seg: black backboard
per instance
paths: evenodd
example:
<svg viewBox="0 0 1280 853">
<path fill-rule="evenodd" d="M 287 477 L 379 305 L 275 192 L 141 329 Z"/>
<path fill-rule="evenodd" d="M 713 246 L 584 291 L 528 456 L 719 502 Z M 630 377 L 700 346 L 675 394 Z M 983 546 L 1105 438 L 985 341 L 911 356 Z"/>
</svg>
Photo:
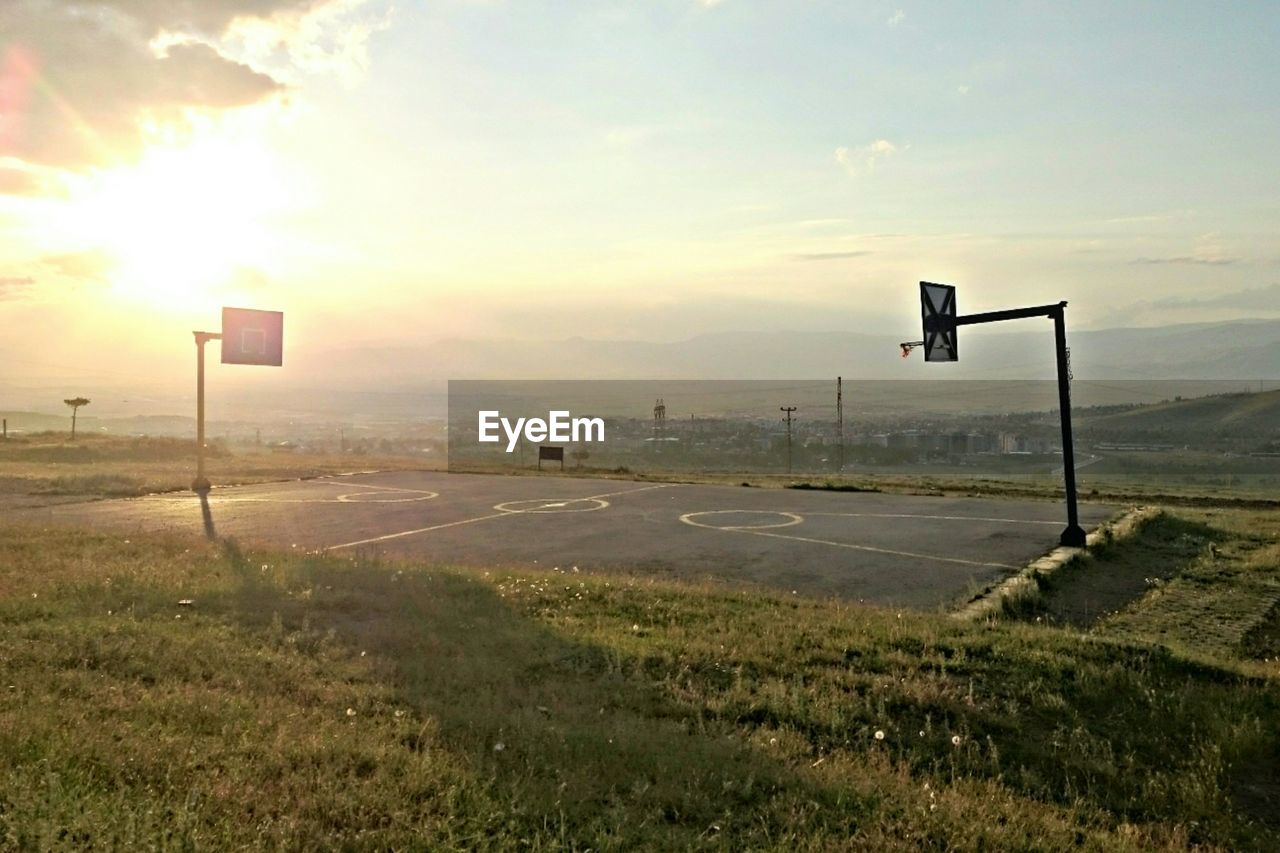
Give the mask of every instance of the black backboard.
<svg viewBox="0 0 1280 853">
<path fill-rule="evenodd" d="M 956 290 L 954 286 L 920 281 L 925 361 L 930 362 L 953 362 L 958 360 L 956 325 Z"/>
</svg>

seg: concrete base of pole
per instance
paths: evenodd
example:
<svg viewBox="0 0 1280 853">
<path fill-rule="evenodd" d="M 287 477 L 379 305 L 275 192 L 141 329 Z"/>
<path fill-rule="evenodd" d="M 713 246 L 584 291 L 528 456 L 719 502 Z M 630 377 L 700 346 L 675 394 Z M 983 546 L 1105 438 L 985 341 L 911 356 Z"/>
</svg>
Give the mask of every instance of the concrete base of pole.
<svg viewBox="0 0 1280 853">
<path fill-rule="evenodd" d="M 1065 547 L 1074 547 L 1083 548 L 1086 544 L 1086 534 L 1083 528 L 1078 525 L 1069 525 L 1062 533 L 1060 539 L 1060 544 Z"/>
</svg>

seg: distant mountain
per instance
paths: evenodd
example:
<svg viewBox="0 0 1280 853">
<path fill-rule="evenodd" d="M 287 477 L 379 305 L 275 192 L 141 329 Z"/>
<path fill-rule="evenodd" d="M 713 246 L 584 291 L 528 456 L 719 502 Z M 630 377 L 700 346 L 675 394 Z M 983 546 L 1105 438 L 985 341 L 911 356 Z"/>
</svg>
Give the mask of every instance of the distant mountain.
<svg viewBox="0 0 1280 853">
<path fill-rule="evenodd" d="M 958 364 L 924 364 L 920 350 L 900 359 L 899 341 L 918 338 L 921 332 L 907 323 L 890 334 L 781 332 L 708 334 L 674 342 L 574 338 L 563 340 L 448 339 L 420 344 L 290 350 L 287 371 L 214 372 L 209 403 L 210 420 L 282 421 L 322 419 L 368 423 L 389 419 L 440 417 L 445 409 L 445 379 L 726 379 L 783 380 L 805 379 L 888 380 L 1008 380 L 1051 379 L 1056 375 L 1052 327 L 1047 320 L 1035 320 L 960 329 Z M 1100 380 L 1091 387 L 1078 381 L 1075 396 L 1077 406 L 1154 401 L 1172 397 L 1220 393 L 1226 389 L 1195 384 L 1204 380 L 1280 382 L 1280 321 L 1235 321 L 1150 328 L 1067 331 L 1076 380 Z M 95 403 L 80 416 L 88 429 L 100 426 L 84 419 L 173 413 L 188 419 L 195 403 L 189 382 L 141 384 L 113 375 L 91 385 L 35 375 L 37 371 L 0 364 L 0 408 L 40 411 L 63 418 L 61 400 L 73 391 L 86 393 Z M 981 399 L 1048 409 L 1056 397 L 1052 390 L 1028 390 L 1026 395 L 1007 397 L 1007 390 L 983 390 Z M 1183 381 L 1144 389 L 1104 387 L 1108 381 Z M 127 428 L 140 433 L 179 430 L 179 424 L 136 423 Z M 947 389 L 949 399 L 971 392 Z M 36 428 L 10 420 L 10 429 Z"/>
<path fill-rule="evenodd" d="M 627 378 L 771 379 L 836 376 L 871 379 L 956 378 L 989 379 L 1053 378 L 1055 365 L 1051 325 L 1045 320 L 1040 330 L 1032 330 L 1036 320 L 1027 320 L 1011 332 L 970 326 L 960 329 L 960 363 L 953 365 L 924 365 L 918 350 L 907 360 L 899 358 L 898 342 L 920 336 L 918 330 L 907 328 L 894 336 L 835 332 L 815 333 L 789 332 L 709 334 L 671 343 L 574 338 L 557 341 L 478 340 L 458 339 L 442 340 L 419 346 L 348 348 L 297 354 L 318 374 L 344 386 L 391 388 L 444 379 Z M 1075 377 L 1099 379 L 1251 379 L 1280 377 L 1280 321 L 1239 321 L 1226 323 L 1070 332 L 1068 336 Z"/>
</svg>

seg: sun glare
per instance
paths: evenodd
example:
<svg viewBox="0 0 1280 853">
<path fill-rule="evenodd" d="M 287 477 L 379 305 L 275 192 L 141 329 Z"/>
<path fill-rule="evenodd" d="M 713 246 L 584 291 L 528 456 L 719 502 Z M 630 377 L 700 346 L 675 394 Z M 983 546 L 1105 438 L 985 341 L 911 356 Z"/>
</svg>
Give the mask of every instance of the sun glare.
<svg viewBox="0 0 1280 853">
<path fill-rule="evenodd" d="M 104 249 L 113 265 L 109 275 L 117 295 L 144 301 L 153 307 L 179 310 L 205 308 L 227 292 L 244 271 L 271 264 L 274 241 L 267 221 L 270 213 L 280 210 L 288 195 L 269 151 L 261 146 L 210 139 L 181 146 L 154 146 L 136 164 L 91 175 L 73 194 L 69 206 L 71 229 L 79 241 Z"/>
</svg>

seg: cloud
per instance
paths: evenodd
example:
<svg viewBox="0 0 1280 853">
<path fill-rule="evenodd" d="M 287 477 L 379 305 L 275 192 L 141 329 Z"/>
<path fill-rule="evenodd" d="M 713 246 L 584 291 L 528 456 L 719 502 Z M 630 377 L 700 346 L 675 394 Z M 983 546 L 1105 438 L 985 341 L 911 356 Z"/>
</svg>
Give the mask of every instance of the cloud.
<svg viewBox="0 0 1280 853">
<path fill-rule="evenodd" d="M 968 85 L 958 85 L 957 90 L 958 94 L 963 95 L 967 95 L 971 91 L 971 87 Z"/>
<path fill-rule="evenodd" d="M 1280 282 L 1266 286 L 1199 297 L 1172 296 L 1136 303 L 1134 309 L 1157 310 L 1203 309 L 1223 308 L 1272 313 L 1277 310 L 1271 306 L 1280 305 Z"/>
<path fill-rule="evenodd" d="M 17 298 L 38 287 L 48 288 L 47 281 L 52 278 L 69 284 L 105 282 L 117 265 L 116 259 L 105 250 L 98 247 L 84 250 L 43 255 L 19 264 L 19 271 L 8 275 L 0 275 L 0 300 Z"/>
<path fill-rule="evenodd" d="M 846 259 L 866 256 L 873 253 L 867 250 L 855 250 L 853 251 L 839 251 L 804 253 L 797 253 L 792 255 L 793 259 L 799 261 L 822 261 Z"/>
<path fill-rule="evenodd" d="M 620 126 L 611 128 L 605 133 L 604 142 L 609 148 L 618 149 L 632 148 L 647 142 L 662 132 L 661 128 L 657 126 L 638 125 Z"/>
<path fill-rule="evenodd" d="M 74 170 L 106 165 L 136 156 L 145 142 L 144 128 L 187 123 L 193 113 L 214 113 L 266 102 L 287 91 L 285 76 L 274 64 L 270 72 L 233 51 L 245 41 L 236 34 L 253 25 L 261 44 L 269 31 L 278 45 L 302 35 L 321 36 L 309 30 L 317 17 L 352 8 L 354 0 L 13 0 L 6 0 L 0 22 L 0 157 L 15 157 L 25 162 Z"/>
<path fill-rule="evenodd" d="M 38 264 L 64 277 L 89 281 L 105 279 L 116 266 L 116 260 L 110 253 L 102 249 L 88 249 L 79 251 L 44 256 L 39 259 Z"/>
<path fill-rule="evenodd" d="M 0 276 L 0 299 L 6 299 L 16 297 L 22 291 L 35 284 L 35 279 L 30 276 Z"/>
<path fill-rule="evenodd" d="M 835 161 L 843 167 L 850 176 L 858 176 L 872 173 L 879 162 L 896 154 L 899 150 L 896 145 L 886 139 L 880 139 L 866 145 L 852 148 L 843 146 L 836 149 L 834 155 Z"/>
<path fill-rule="evenodd" d="M 252 292 L 270 290 L 272 283 L 268 275 L 261 270 L 251 267 L 238 267 L 232 273 L 230 285 L 233 289 Z"/>
<path fill-rule="evenodd" d="M 276 12 L 268 18 L 239 17 L 233 21 L 221 43 L 234 47 L 237 55 L 261 68 L 270 68 L 280 79 L 293 80 L 308 74 L 337 74 L 349 87 L 364 78 L 369 66 L 368 45 L 371 35 L 390 26 L 396 8 L 386 0 L 326 0 L 298 7 L 290 12 Z"/>
<path fill-rule="evenodd" d="M 1208 265 L 1219 266 L 1236 264 L 1240 259 L 1232 257 L 1215 256 L 1211 257 L 1191 256 L 1174 256 L 1176 257 L 1152 258 L 1137 258 L 1129 262 L 1132 265 Z"/>
<path fill-rule="evenodd" d="M 38 173 L 25 169 L 0 166 L 0 196 L 38 196 L 48 194 L 49 188 L 46 182 Z"/>
<path fill-rule="evenodd" d="M 310 11 L 328 4 L 331 0 L 73 0 L 62 5 L 91 10 L 110 10 L 134 20 L 150 31 L 191 32 L 211 36 L 219 35 L 236 20 L 248 18 L 269 19 L 275 16 L 287 16 Z"/>
<path fill-rule="evenodd" d="M 896 27 L 904 21 L 906 17 L 906 12 L 902 9 L 898 9 L 885 23 L 890 27 Z"/>
<path fill-rule="evenodd" d="M 1169 221 L 1193 216 L 1195 211 L 1189 210 L 1165 211 L 1164 212 L 1107 218 L 1101 221 L 1106 224 L 1138 224 Z"/>
</svg>

